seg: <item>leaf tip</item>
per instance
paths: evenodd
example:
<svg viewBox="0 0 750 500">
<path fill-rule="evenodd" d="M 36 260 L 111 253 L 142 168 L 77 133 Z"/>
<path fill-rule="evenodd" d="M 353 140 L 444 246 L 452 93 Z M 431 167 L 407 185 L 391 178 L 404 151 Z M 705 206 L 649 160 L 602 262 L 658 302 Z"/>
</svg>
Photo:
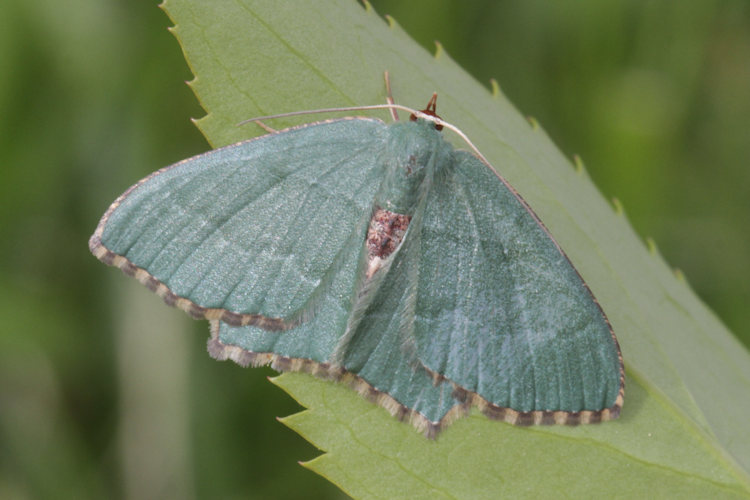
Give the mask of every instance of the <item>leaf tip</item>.
<svg viewBox="0 0 750 500">
<path fill-rule="evenodd" d="M 501 90 L 498 82 L 495 78 L 491 78 L 490 81 L 492 97 L 497 99 L 500 96 Z"/>
<path fill-rule="evenodd" d="M 527 116 L 526 118 L 527 120 L 531 126 L 533 131 L 537 131 L 541 128 L 537 120 L 532 116 Z"/>
<path fill-rule="evenodd" d="M 619 216 L 624 216 L 625 212 L 624 207 L 622 203 L 617 197 L 613 197 L 612 199 L 612 203 L 614 208 L 615 214 Z"/>
<path fill-rule="evenodd" d="M 683 283 L 687 283 L 687 280 L 685 275 L 683 271 L 679 268 L 675 268 L 674 267 L 673 272 L 677 280 Z"/>
<path fill-rule="evenodd" d="M 575 154 L 573 155 L 573 159 L 575 170 L 575 172 L 579 175 L 583 175 L 585 172 L 585 165 L 582 159 L 579 154 Z"/>
<path fill-rule="evenodd" d="M 439 41 L 435 40 L 434 42 L 436 47 L 434 55 L 434 59 L 440 59 L 444 53 L 444 49 L 442 43 Z"/>
</svg>

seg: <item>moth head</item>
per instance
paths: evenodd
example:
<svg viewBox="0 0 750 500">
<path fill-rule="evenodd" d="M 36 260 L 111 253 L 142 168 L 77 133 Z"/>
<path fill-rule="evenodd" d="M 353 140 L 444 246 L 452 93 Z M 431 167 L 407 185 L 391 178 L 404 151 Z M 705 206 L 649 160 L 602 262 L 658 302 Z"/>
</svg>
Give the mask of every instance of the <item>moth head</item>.
<svg viewBox="0 0 750 500">
<path fill-rule="evenodd" d="M 437 93 L 435 92 L 430 99 L 425 109 L 421 110 L 421 113 L 440 119 L 440 116 L 436 112 L 436 105 Z M 412 113 L 410 116 L 410 121 L 416 121 L 418 118 L 416 114 Z M 438 123 L 435 124 L 435 129 L 439 131 L 443 129 L 443 125 Z"/>
</svg>

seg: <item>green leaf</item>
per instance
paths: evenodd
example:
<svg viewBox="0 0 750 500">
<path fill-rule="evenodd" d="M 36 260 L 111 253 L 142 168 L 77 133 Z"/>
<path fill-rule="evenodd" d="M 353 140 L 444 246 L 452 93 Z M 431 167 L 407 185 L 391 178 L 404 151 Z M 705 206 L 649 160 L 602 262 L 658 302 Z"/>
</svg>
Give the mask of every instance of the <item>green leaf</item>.
<svg viewBox="0 0 750 500">
<path fill-rule="evenodd" d="M 390 70 L 396 102 L 421 108 L 434 90 L 439 93 L 439 112 L 444 119 L 460 127 L 537 212 L 589 285 L 610 318 L 621 344 L 627 372 L 626 401 L 619 420 L 597 426 L 516 428 L 476 414 L 458 421 L 432 442 L 345 387 L 301 374 L 285 374 L 274 381 L 309 409 L 283 421 L 326 452 L 306 465 L 356 497 L 381 498 L 599 496 L 750 497 L 750 356 L 658 254 L 653 245 L 647 247 L 633 231 L 619 205 L 614 210 L 597 192 L 582 168 L 574 168 L 539 127 L 522 117 L 501 93 L 488 90 L 465 73 L 439 47 L 433 57 L 415 44 L 395 23 L 387 24 L 373 11 L 350 0 L 308 2 L 167 0 L 165 6 L 196 79 L 190 83 L 208 114 L 197 123 L 214 147 L 229 144 L 263 132 L 255 126 L 235 127 L 240 120 L 263 115 L 315 108 L 383 103 L 385 99 L 383 71 Z M 277 128 L 325 117 L 275 120 L 271 125 Z"/>
</svg>

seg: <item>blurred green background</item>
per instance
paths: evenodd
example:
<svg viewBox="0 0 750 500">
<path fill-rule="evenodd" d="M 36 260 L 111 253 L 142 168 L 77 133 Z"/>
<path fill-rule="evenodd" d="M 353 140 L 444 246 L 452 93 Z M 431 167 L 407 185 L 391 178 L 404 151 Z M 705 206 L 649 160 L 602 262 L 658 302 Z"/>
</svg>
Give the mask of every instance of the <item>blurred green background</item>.
<svg viewBox="0 0 750 500">
<path fill-rule="evenodd" d="M 297 411 L 299 406 L 265 380 L 269 369 L 244 370 L 232 364 L 215 362 L 204 352 L 208 326 L 166 306 L 135 282 L 98 263 L 87 251 L 87 239 L 107 205 L 134 181 L 160 167 L 206 150 L 208 145 L 188 119 L 204 114 L 184 81 L 192 78 L 175 39 L 167 31 L 170 21 L 154 2 L 116 0 L 5 0 L 0 17 L 0 417 L 0 498 L 329 498 L 342 496 L 333 486 L 295 463 L 315 457 L 318 452 L 274 419 Z M 750 4 L 745 0 L 671 2 L 638 0 L 558 2 L 544 1 L 371 1 L 379 14 L 390 14 L 431 53 L 437 38 L 452 57 L 483 83 L 494 77 L 522 113 L 536 117 L 565 154 L 579 153 L 604 196 L 620 198 L 638 234 L 653 237 L 668 262 L 683 270 L 693 288 L 746 345 L 750 345 L 750 230 Z"/>
</svg>

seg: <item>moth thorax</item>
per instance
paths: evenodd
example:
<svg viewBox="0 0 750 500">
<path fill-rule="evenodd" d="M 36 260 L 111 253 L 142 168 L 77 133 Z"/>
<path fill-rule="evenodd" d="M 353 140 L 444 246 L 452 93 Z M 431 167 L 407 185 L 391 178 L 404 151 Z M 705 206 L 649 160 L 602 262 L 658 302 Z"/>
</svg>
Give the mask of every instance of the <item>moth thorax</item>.
<svg viewBox="0 0 750 500">
<path fill-rule="evenodd" d="M 369 225 L 366 244 L 368 253 L 368 264 L 367 277 L 369 278 L 382 267 L 383 262 L 397 249 L 403 239 L 412 216 L 395 213 L 381 208 L 377 208 L 372 217 Z"/>
</svg>

